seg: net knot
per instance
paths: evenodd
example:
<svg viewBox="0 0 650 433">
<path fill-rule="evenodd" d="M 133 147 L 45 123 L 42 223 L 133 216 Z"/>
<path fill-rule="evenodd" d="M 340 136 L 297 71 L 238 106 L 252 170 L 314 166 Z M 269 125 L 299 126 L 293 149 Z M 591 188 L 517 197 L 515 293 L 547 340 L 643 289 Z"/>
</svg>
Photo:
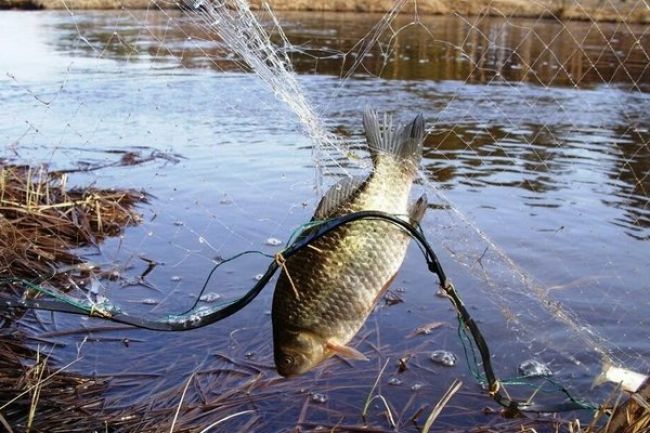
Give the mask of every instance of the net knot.
<svg viewBox="0 0 650 433">
<path fill-rule="evenodd" d="M 500 389 L 500 382 L 497 380 L 495 380 L 490 386 L 488 393 L 493 399 L 496 396 Z"/>
<path fill-rule="evenodd" d="M 103 318 L 110 318 L 111 314 L 107 311 L 97 304 L 93 302 L 94 303 L 91 303 L 89 312 L 89 316 L 93 316 Z"/>
<path fill-rule="evenodd" d="M 275 254 L 274 259 L 277 265 L 281 267 L 287 278 L 291 286 L 295 296 L 297 300 L 300 300 L 300 296 L 298 291 L 295 285 L 287 268 L 286 264 L 286 260 L 281 251 Z"/>
</svg>

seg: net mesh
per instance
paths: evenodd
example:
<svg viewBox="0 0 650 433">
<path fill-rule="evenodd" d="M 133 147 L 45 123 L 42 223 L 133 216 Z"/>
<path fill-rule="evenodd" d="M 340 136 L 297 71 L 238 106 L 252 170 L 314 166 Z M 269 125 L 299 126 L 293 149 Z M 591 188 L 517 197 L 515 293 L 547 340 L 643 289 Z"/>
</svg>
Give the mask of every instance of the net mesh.
<svg viewBox="0 0 650 433">
<path fill-rule="evenodd" d="M 309 220 L 322 194 L 341 177 L 371 172 L 360 117 L 366 104 L 406 122 L 421 111 L 427 121 L 428 135 L 415 193 L 427 192 L 431 204 L 422 227 L 491 346 L 498 376 L 518 383 L 522 361 L 536 358 L 553 370 L 553 380 L 585 400 L 601 401 L 610 390 L 590 387 L 605 363 L 649 372 L 647 277 L 649 228 L 650 117 L 649 112 L 650 66 L 647 1 L 600 1 L 530 2 L 526 18 L 503 2 L 484 3 L 471 14 L 428 15 L 432 3 L 407 0 L 396 1 L 381 14 L 279 12 L 264 4 L 253 10 L 245 0 L 201 1 L 184 4 L 181 10 L 154 3 L 144 10 L 124 8 L 108 12 L 64 11 L 5 17 L 2 104 L 0 135 L 5 143 L 5 159 L 74 169 L 69 182 L 143 189 L 153 198 L 141 208 L 143 223 L 96 247 L 79 250 L 84 259 L 112 272 L 113 278 L 89 278 L 89 287 L 130 312 L 155 316 L 184 311 L 192 304 L 212 265 L 245 249 L 274 253 L 298 226 Z M 447 301 L 433 296 L 436 284 L 413 247 L 386 301 L 382 302 L 353 343 L 371 358 L 372 367 L 362 370 L 336 358 L 306 377 L 283 383 L 273 373 L 270 325 L 270 288 L 245 311 L 209 329 L 178 335 L 109 328 L 92 320 L 40 313 L 23 319 L 22 325 L 37 337 L 63 345 L 51 355 L 63 366 L 74 359 L 76 372 L 112 377 L 105 397 L 112 411 L 135 406 L 149 413 L 177 407 L 183 386 L 190 383 L 181 428 L 223 421 L 241 430 L 354 425 L 386 359 L 392 359 L 375 390 L 387 400 L 375 399 L 369 408 L 371 425 L 412 427 L 411 418 L 442 394 L 447 384 L 476 367 L 457 336 L 455 317 Z M 223 266 L 201 301 L 207 308 L 235 297 L 252 285 L 266 266 L 266 259 L 247 257 Z M 481 415 L 466 409 L 486 402 L 467 394 L 440 424 L 481 423 Z M 528 387 L 506 386 L 514 398 L 557 401 L 558 393 L 537 391 L 537 382 Z M 429 360 L 431 350 L 445 349 L 459 356 L 459 367 L 448 370 Z M 153 415 L 139 426 L 153 429 L 172 422 L 174 412 L 166 412 L 165 424 Z M 400 375 L 396 361 L 410 358 L 408 371 Z"/>
</svg>

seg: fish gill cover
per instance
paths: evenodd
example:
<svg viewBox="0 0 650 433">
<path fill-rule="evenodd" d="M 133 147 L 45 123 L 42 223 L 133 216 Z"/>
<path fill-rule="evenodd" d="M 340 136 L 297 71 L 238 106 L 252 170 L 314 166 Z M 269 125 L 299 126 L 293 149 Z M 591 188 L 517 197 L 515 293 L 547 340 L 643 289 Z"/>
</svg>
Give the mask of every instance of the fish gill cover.
<svg viewBox="0 0 650 433">
<path fill-rule="evenodd" d="M 430 202 L 421 227 L 490 346 L 495 371 L 510 396 L 555 404 L 570 395 L 585 402 L 604 403 L 613 388 L 591 385 L 606 364 L 650 373 L 648 270 L 650 159 L 650 66 L 647 1 L 533 1 L 527 10 L 512 6 L 515 2 L 476 2 L 476 10 L 448 9 L 444 15 L 431 15 L 431 2 L 403 0 L 388 4 L 382 13 L 273 11 L 273 3 L 250 6 L 244 0 L 187 2 L 181 9 L 153 1 L 140 10 L 127 3 L 112 11 L 81 11 L 62 0 L 63 10 L 34 13 L 4 12 L 0 15 L 2 164 L 76 168 L 68 183 L 148 192 L 148 202 L 139 206 L 142 222 L 96 245 L 75 249 L 91 271 L 76 295 L 81 299 L 108 299 L 123 310 L 148 317 L 166 317 L 189 310 L 214 264 L 249 249 L 275 255 L 298 227 L 308 222 L 325 191 L 344 177 L 369 175 L 374 169 L 363 136 L 363 109 L 371 106 L 405 124 L 421 112 L 428 126 L 421 166 L 411 200 L 426 192 Z M 413 243 L 397 277 L 351 345 L 370 361 L 332 358 L 305 375 L 284 380 L 275 372 L 270 313 L 273 283 L 244 310 L 222 322 L 187 333 L 154 333 L 63 314 L 29 313 L 13 326 L 27 337 L 23 365 L 28 369 L 32 353 L 46 354 L 52 370 L 100 381 L 89 408 L 98 428 L 119 431 L 239 431 L 334 430 L 417 431 L 456 378 L 464 384 L 430 429 L 442 431 L 492 423 L 505 431 L 525 426 L 496 421 L 495 405 L 483 390 L 481 363 L 458 328 L 457 316 L 446 298 L 435 295 L 437 283 Z M 203 312 L 233 300 L 255 284 L 269 263 L 263 256 L 246 256 L 220 266 L 198 302 Z M 11 413 L 17 432 L 27 424 L 47 432 L 64 425 L 60 411 L 37 406 L 35 415 L 7 411 L 0 401 L 0 415 Z M 586 421 L 593 415 L 588 412 L 571 415 Z M 80 429 L 88 428 L 88 419 L 78 420 Z"/>
</svg>

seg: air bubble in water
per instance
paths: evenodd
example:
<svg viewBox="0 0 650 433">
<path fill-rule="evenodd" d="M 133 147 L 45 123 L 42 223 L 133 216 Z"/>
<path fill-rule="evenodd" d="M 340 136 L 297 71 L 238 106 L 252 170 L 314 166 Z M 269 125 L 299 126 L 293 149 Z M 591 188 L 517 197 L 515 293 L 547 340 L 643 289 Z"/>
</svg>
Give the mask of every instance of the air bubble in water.
<svg viewBox="0 0 650 433">
<path fill-rule="evenodd" d="M 419 383 L 415 383 L 411 386 L 411 390 L 413 391 L 417 391 L 421 389 L 423 385 L 422 384 L 418 382 Z"/>
<path fill-rule="evenodd" d="M 399 379 L 395 377 L 392 377 L 388 380 L 388 384 L 397 386 L 402 384 L 402 381 Z"/>
<path fill-rule="evenodd" d="M 282 241 L 276 238 L 270 237 L 272 238 L 268 238 L 265 243 L 270 246 L 278 246 L 282 244 Z"/>
<path fill-rule="evenodd" d="M 539 361 L 533 359 L 529 359 L 524 361 L 519 365 L 518 370 L 521 375 L 525 377 L 548 377 L 553 375 L 553 373 L 549 367 L 545 364 Z"/>
<path fill-rule="evenodd" d="M 451 367 L 455 366 L 457 362 L 457 358 L 455 354 L 449 351 L 443 350 L 437 350 L 431 353 L 430 358 L 433 362 L 447 367 Z"/>
<path fill-rule="evenodd" d="M 264 274 L 260 274 L 262 273 L 255 275 L 254 279 L 257 281 L 259 281 L 263 278 Z"/>
<path fill-rule="evenodd" d="M 324 394 L 318 393 L 313 393 L 312 392 L 311 397 L 312 402 L 323 404 L 327 402 L 328 401 L 328 397 Z"/>
</svg>

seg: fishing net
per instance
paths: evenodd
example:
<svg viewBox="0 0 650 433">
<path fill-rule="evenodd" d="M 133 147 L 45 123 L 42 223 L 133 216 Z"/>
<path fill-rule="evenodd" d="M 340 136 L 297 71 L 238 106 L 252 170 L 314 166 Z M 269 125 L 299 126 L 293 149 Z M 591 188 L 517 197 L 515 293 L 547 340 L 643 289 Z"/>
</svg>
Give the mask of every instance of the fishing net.
<svg viewBox="0 0 650 433">
<path fill-rule="evenodd" d="M 430 204 L 421 227 L 489 344 L 496 373 L 512 399 L 556 403 L 570 395 L 587 406 L 604 402 L 612 387 L 591 385 L 605 365 L 613 364 L 644 373 L 650 372 L 648 268 L 650 161 L 650 66 L 647 1 L 475 1 L 454 8 L 444 2 L 397 1 L 362 12 L 291 12 L 276 4 L 198 0 L 177 6 L 155 2 L 140 10 L 127 4 L 112 11 L 81 11 L 64 1 L 64 10 L 33 13 L 3 12 L 0 43 L 3 51 L 0 126 L 4 163 L 39 165 L 66 171 L 69 186 L 117 187 L 147 193 L 147 202 L 138 204 L 141 223 L 103 242 L 74 250 L 84 266 L 56 268 L 73 282 L 65 287 L 79 300 L 111 303 L 132 314 L 161 318 L 190 309 L 214 265 L 248 249 L 273 255 L 312 214 L 323 193 L 344 176 L 369 174 L 372 169 L 360 120 L 367 105 L 406 123 L 422 112 L 427 125 L 424 156 L 413 197 L 426 192 Z M 378 431 L 418 429 L 449 385 L 459 377 L 465 384 L 433 426 L 434 430 L 494 423 L 493 404 L 486 396 L 481 365 L 448 300 L 436 294 L 438 284 L 413 245 L 395 282 L 352 344 L 371 359 L 367 365 L 335 358 L 305 376 L 285 381 L 274 373 L 270 319 L 272 283 L 248 308 L 220 323 L 187 333 L 154 333 L 82 317 L 39 312 L 25 315 L 18 324 L 34 344 L 49 344 L 49 360 L 72 374 L 107 379 L 101 421 L 122 431 L 197 431 L 210 426 L 216 431 L 285 431 L 293 428 L 354 430 L 365 423 Z M 200 308 L 214 308 L 240 296 L 260 278 L 270 259 L 261 255 L 240 257 L 219 267 L 201 297 Z M 544 377 L 531 380 L 526 364 Z"/>
</svg>

